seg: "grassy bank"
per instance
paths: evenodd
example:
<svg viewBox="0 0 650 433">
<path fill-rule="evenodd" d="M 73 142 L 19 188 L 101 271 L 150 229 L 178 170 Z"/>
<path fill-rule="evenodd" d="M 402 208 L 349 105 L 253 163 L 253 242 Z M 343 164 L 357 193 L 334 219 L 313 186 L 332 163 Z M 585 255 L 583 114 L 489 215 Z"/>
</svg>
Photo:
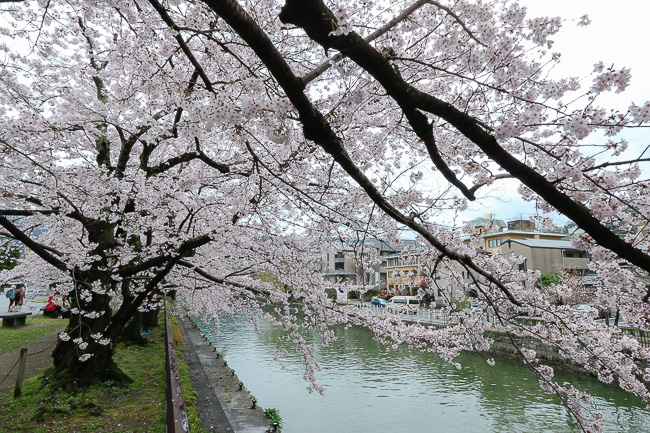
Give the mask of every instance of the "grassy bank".
<svg viewBox="0 0 650 433">
<path fill-rule="evenodd" d="M 44 317 L 40 316 L 28 316 L 26 320 L 26 326 L 21 326 L 9 328 L 5 327 L 0 327 L 0 355 L 18 347 L 24 344 L 42 337 L 55 331 L 64 329 L 68 321 L 61 319 L 56 319 Z"/>
<path fill-rule="evenodd" d="M 37 433 L 54 432 L 114 432 L 153 433 L 165 431 L 165 362 L 164 331 L 163 327 L 156 327 L 148 338 L 150 342 L 144 346 L 130 345 L 118 345 L 115 357 L 116 363 L 135 381 L 131 384 L 123 387 L 108 383 L 91 387 L 72 395 L 40 388 L 42 376 L 25 381 L 22 396 L 16 400 L 9 395 L 0 397 L 0 433 L 33 432 Z M 183 357 L 181 334 L 175 326 L 174 334 L 181 377 L 192 433 L 203 433 L 194 402 L 194 394 Z"/>
</svg>

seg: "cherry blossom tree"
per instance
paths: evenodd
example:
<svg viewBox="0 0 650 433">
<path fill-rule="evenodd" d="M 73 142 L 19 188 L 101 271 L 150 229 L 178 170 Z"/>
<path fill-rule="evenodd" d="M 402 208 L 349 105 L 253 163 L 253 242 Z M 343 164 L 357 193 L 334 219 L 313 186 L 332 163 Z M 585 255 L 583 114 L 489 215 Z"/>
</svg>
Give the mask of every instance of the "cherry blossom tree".
<svg viewBox="0 0 650 433">
<path fill-rule="evenodd" d="M 588 89 L 576 77 L 552 78 L 548 73 L 559 59 L 551 40 L 564 24 L 561 18 L 530 18 L 516 1 L 418 1 L 329 3 L 321 0 L 110 1 L 94 3 L 71 1 L 3 4 L 3 71 L 0 77 L 2 207 L 0 221 L 6 236 L 19 240 L 30 250 L 20 266 L 2 274 L 5 278 L 20 275 L 65 287 L 77 309 L 55 353 L 56 376 L 63 380 L 120 377 L 109 355 L 126 323 L 153 291 L 175 288 L 191 311 L 214 316 L 226 311 L 279 319 L 307 355 L 312 349 L 301 336 L 300 327 L 320 329 L 329 339 L 328 325 L 348 323 L 371 327 L 380 340 L 394 344 L 404 342 L 452 361 L 461 350 L 487 350 L 491 342 L 483 331 L 495 326 L 512 336 L 534 336 L 606 382 L 614 382 L 650 403 L 648 351 L 633 338 L 555 304 L 535 285 L 539 272 L 517 270 L 522 258 L 478 255 L 472 247 L 473 228 L 441 219 L 441 215 L 458 215 L 499 181 L 517 182 L 519 194 L 545 212 L 556 211 L 571 219 L 585 232 L 573 244 L 591 253 L 600 284 L 596 294 L 602 307 L 621 311 L 644 332 L 649 329 L 648 181 L 645 150 L 623 138 L 626 129 L 648 127 L 650 102 L 636 102 L 623 113 L 598 106 L 600 94 L 625 91 L 631 78 L 629 69 L 597 63 Z M 473 278 L 471 290 L 497 324 L 489 324 L 469 311 L 457 312 L 458 324 L 440 330 L 405 324 L 395 317 L 373 317 L 369 311 L 337 306 L 327 299 L 314 255 L 324 239 L 372 237 L 394 241 L 400 228 L 411 229 L 433 248 L 426 253 L 432 286 L 438 269 L 462 283 L 461 272 Z M 534 350 L 520 348 L 524 361 L 538 372 L 542 386 L 561 395 L 584 428 L 597 430 L 600 414 L 584 415 L 579 404 L 585 397 L 571 386 L 555 384 L 551 367 L 541 365 Z M 289 304 L 296 298 L 306 304 L 304 321 L 298 321 Z M 522 311 L 543 319 L 531 326 L 516 319 Z M 574 289 L 559 282 L 552 291 L 559 296 Z M 306 356 L 310 381 L 317 365 Z M 36 226 L 45 230 L 37 237 L 30 234 Z M 350 284 L 345 290 L 367 290 Z"/>
</svg>

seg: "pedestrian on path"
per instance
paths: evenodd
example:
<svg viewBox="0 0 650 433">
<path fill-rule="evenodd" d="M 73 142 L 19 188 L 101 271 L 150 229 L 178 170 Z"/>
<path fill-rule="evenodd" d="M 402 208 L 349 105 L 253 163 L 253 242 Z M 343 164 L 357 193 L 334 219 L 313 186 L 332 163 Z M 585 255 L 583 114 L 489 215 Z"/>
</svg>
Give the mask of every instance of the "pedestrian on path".
<svg viewBox="0 0 650 433">
<path fill-rule="evenodd" d="M 25 293 L 26 292 L 24 284 L 16 284 L 15 287 L 15 296 L 14 300 L 15 302 L 14 309 L 13 311 L 17 312 L 21 310 L 22 309 Z"/>
<path fill-rule="evenodd" d="M 15 312 L 19 311 L 22 307 L 25 294 L 25 288 L 24 284 L 15 284 L 13 288 L 7 291 L 6 296 L 9 300 L 8 312 Z"/>
<path fill-rule="evenodd" d="M 13 305 L 15 301 L 15 296 L 16 292 L 15 288 L 8 289 L 5 295 L 9 300 L 8 312 L 12 312 L 13 310 Z"/>
</svg>

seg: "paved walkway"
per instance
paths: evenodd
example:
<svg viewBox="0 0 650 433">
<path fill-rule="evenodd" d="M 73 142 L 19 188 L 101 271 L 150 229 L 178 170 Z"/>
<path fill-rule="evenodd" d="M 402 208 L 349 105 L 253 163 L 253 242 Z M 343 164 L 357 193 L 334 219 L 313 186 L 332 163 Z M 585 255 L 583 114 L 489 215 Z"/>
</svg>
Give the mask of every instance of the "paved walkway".
<svg viewBox="0 0 650 433">
<path fill-rule="evenodd" d="M 52 364 L 52 359 L 51 355 L 57 340 L 58 331 L 57 331 L 25 344 L 20 347 L 0 355 L 0 394 L 13 393 L 16 381 L 20 348 L 27 347 L 27 358 L 25 368 L 25 379 L 31 378 L 36 376 L 45 368 Z M 29 325 L 25 327 L 20 328 L 25 329 L 35 325 Z"/>
<path fill-rule="evenodd" d="M 177 307 L 175 314 L 184 339 L 185 359 L 188 364 L 191 379 L 197 395 L 197 405 L 204 429 L 210 432 L 221 433 L 265 433 L 269 428 L 269 420 L 263 416 L 263 411 L 257 404 L 254 410 L 251 403 L 252 396 L 245 388 L 239 390 L 240 381 L 189 318 L 180 312 Z"/>
</svg>

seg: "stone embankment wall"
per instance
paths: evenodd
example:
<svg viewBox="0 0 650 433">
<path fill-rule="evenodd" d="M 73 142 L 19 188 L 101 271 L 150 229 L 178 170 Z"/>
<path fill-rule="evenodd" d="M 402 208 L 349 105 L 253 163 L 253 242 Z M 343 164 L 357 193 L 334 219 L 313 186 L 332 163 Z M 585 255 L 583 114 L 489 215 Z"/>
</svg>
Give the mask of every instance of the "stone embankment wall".
<svg viewBox="0 0 650 433">
<path fill-rule="evenodd" d="M 190 370 L 190 376 L 197 395 L 197 404 L 204 429 L 210 432 L 227 433 L 259 433 L 268 432 L 270 425 L 269 420 L 264 417 L 262 408 L 257 403 L 253 404 L 254 396 L 248 391 L 228 364 L 209 342 L 191 319 L 185 314 L 176 312 L 176 317 L 184 340 L 185 358 Z"/>
<path fill-rule="evenodd" d="M 489 331 L 486 335 L 495 341 L 487 353 L 492 355 L 521 361 L 522 357 L 515 344 L 520 348 L 528 348 L 536 351 L 539 359 L 545 363 L 559 369 L 591 375 L 587 370 L 571 362 L 563 356 L 554 348 L 534 337 L 521 337 L 513 336 L 514 343 L 506 332 L 496 331 Z M 445 327 L 451 324 L 449 316 L 435 310 L 417 310 L 417 314 L 403 314 L 402 319 L 406 322 L 419 323 L 426 326 Z M 650 333 L 641 331 L 637 328 L 625 327 L 619 327 L 622 332 L 633 336 L 645 347 L 650 347 Z M 370 308 L 374 314 L 385 314 L 385 309 L 378 307 L 368 307 L 360 303 L 358 308 Z M 534 319 L 523 319 L 524 320 L 535 321 Z"/>
</svg>

